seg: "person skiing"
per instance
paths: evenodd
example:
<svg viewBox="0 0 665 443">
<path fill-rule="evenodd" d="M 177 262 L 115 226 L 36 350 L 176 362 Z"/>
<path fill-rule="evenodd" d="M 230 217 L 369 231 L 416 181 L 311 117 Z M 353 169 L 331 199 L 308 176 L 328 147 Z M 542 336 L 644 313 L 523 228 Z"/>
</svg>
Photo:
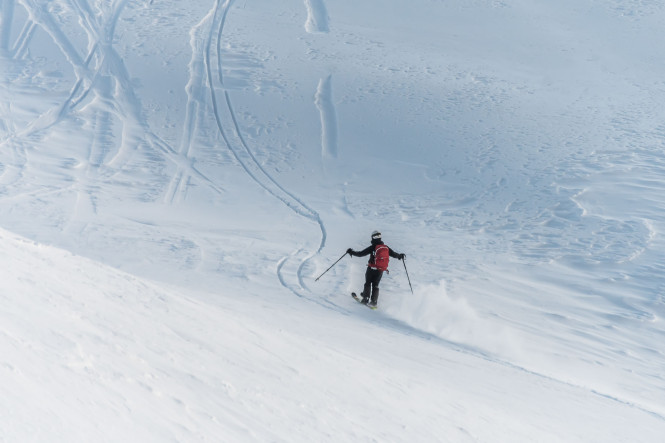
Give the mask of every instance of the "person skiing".
<svg viewBox="0 0 665 443">
<path fill-rule="evenodd" d="M 384 271 L 387 271 L 389 257 L 395 258 L 401 260 L 405 259 L 405 254 L 401 253 L 397 253 L 383 243 L 380 232 L 374 231 L 371 236 L 371 245 L 361 251 L 356 251 L 351 248 L 347 249 L 347 253 L 352 256 L 359 257 L 370 255 L 365 276 L 365 280 L 361 303 L 366 304 L 370 307 L 376 308 L 379 294 L 379 284 Z"/>
</svg>

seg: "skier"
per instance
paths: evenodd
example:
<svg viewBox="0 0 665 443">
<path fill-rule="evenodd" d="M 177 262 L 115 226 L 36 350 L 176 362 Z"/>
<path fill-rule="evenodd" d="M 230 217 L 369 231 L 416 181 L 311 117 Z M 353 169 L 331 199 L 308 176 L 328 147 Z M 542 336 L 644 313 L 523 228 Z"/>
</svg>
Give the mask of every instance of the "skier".
<svg viewBox="0 0 665 443">
<path fill-rule="evenodd" d="M 358 252 L 349 247 L 346 252 L 352 256 L 361 257 L 372 254 L 369 259 L 365 276 L 365 281 L 361 303 L 366 304 L 370 307 L 376 308 L 379 294 L 379 284 L 384 271 L 387 271 L 389 256 L 401 260 L 405 259 L 405 254 L 401 253 L 397 253 L 383 243 L 380 232 L 374 231 L 371 236 L 371 245 L 363 250 Z"/>
</svg>

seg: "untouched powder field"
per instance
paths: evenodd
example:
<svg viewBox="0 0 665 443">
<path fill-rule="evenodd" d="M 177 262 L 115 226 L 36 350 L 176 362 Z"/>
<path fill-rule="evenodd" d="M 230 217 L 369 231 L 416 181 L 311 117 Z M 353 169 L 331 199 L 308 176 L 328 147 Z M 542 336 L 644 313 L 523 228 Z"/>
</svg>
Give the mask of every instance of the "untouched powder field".
<svg viewBox="0 0 665 443">
<path fill-rule="evenodd" d="M 665 430 L 665 53 L 665 5 L 638 0 L 497 1 L 493 0 L 398 0 L 187 1 L 0 0 L 0 437 L 0 441 L 133 441 L 660 442 Z M 407 261 L 393 260 L 382 280 L 378 311 L 367 310 L 348 295 L 362 290 L 366 259 L 343 256 L 347 248 L 365 249 L 374 230 Z"/>
</svg>

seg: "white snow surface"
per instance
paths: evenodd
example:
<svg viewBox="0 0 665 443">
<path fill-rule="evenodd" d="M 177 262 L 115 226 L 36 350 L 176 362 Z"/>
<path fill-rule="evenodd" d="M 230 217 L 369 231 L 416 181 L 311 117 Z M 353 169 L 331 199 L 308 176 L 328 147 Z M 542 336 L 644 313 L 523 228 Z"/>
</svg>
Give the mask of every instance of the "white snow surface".
<svg viewBox="0 0 665 443">
<path fill-rule="evenodd" d="M 641 0 L 365 0 L 207 0 L 0 0 L 0 441 L 450 442 L 661 442 L 665 429 L 665 51 L 665 3 Z M 366 259 L 346 257 L 316 281 L 348 248 L 363 249 L 376 228 L 395 251 L 407 253 L 406 266 L 395 258 L 382 281 L 378 311 L 367 310 L 348 295 L 362 288 Z"/>
</svg>

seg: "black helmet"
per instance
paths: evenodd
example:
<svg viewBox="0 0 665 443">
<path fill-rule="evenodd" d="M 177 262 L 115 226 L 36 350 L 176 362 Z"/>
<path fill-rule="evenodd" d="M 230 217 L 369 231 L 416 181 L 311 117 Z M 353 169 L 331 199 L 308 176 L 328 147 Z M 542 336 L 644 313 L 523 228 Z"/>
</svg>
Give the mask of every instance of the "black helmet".
<svg viewBox="0 0 665 443">
<path fill-rule="evenodd" d="M 375 230 L 375 231 L 372 232 L 371 236 L 372 240 L 376 240 L 381 239 L 381 234 L 380 232 Z"/>
</svg>

